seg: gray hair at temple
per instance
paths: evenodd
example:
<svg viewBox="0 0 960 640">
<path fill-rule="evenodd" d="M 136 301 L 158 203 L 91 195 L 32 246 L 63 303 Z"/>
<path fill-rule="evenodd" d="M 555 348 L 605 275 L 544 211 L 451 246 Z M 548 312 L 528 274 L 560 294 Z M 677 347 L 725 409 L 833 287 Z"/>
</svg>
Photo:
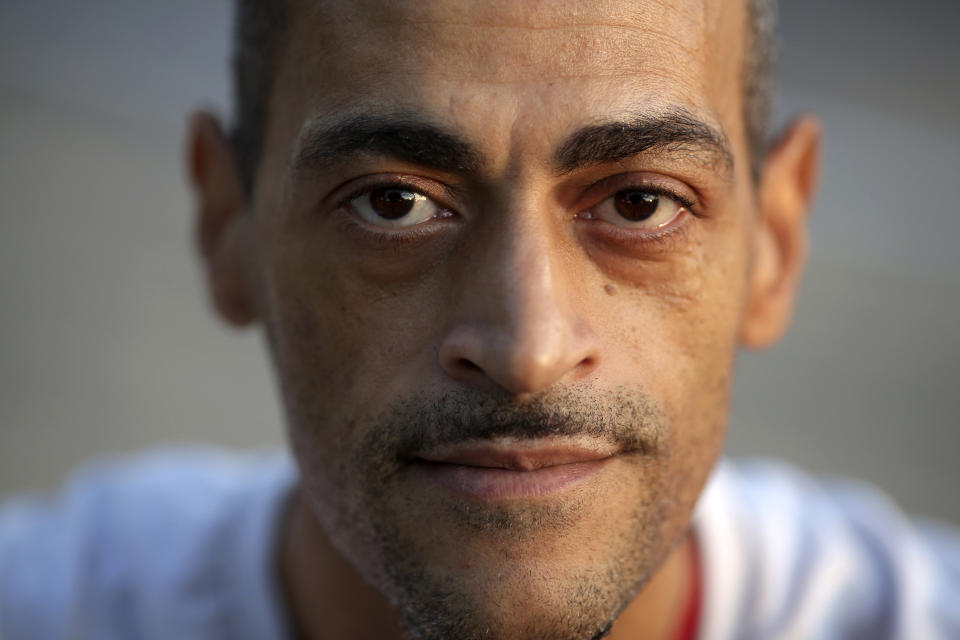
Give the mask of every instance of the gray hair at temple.
<svg viewBox="0 0 960 640">
<path fill-rule="evenodd" d="M 236 0 L 233 66 L 234 118 L 231 136 L 247 196 L 252 195 L 265 132 L 275 64 L 279 57 L 289 21 L 288 0 Z M 768 145 L 773 87 L 773 76 L 775 52 L 776 0 L 746 0 L 748 7 L 748 41 L 744 65 L 745 119 L 750 147 L 752 172 L 756 180 Z"/>
</svg>

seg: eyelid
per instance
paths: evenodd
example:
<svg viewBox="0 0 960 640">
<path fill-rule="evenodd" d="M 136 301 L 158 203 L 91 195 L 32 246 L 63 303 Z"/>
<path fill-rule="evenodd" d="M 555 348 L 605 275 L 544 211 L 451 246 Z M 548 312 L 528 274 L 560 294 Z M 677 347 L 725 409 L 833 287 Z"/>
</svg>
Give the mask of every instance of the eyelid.
<svg viewBox="0 0 960 640">
<path fill-rule="evenodd" d="M 696 217 L 702 217 L 701 208 L 701 201 L 696 190 L 675 179 L 658 174 L 639 172 L 633 172 L 615 175 L 605 178 L 593 184 L 587 189 L 583 199 L 588 205 L 576 207 L 577 212 L 595 207 L 607 199 L 623 191 L 641 191 L 672 199 Z"/>
<path fill-rule="evenodd" d="M 451 212 L 457 210 L 450 204 L 456 200 L 453 190 L 447 185 L 423 177 L 410 174 L 382 173 L 376 173 L 356 177 L 335 187 L 323 200 L 325 208 L 336 209 L 348 205 L 350 201 L 364 194 L 383 188 L 398 188 L 414 192 L 430 199 L 440 209 Z"/>
<path fill-rule="evenodd" d="M 603 233 L 596 233 L 593 237 L 617 250 L 635 256 L 638 251 L 645 255 L 668 255 L 684 243 L 687 236 L 691 231 L 690 217 L 695 214 L 681 214 L 679 222 L 653 233 L 641 232 L 613 225 L 604 225 Z"/>
<path fill-rule="evenodd" d="M 653 218 L 635 223 L 631 223 L 621 218 L 617 220 L 619 213 L 614 214 L 614 220 L 596 211 L 605 206 L 617 196 L 615 194 L 584 212 L 590 214 L 586 221 L 605 223 L 606 226 L 620 229 L 627 233 L 640 237 L 655 238 L 666 235 L 677 227 L 685 224 L 685 220 L 689 215 L 693 215 L 688 208 L 672 197 L 666 198 L 674 203 L 675 210 L 668 219 L 651 228 L 642 228 L 642 225 Z"/>
</svg>

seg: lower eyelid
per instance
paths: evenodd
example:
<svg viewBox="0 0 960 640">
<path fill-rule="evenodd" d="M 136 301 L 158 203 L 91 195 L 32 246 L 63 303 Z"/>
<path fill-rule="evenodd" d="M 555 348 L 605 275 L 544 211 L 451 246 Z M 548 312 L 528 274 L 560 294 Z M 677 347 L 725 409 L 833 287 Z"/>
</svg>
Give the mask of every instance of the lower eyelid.
<svg viewBox="0 0 960 640">
<path fill-rule="evenodd" d="M 456 217 L 454 213 L 435 204 L 436 210 L 432 216 L 422 221 L 407 225 L 400 225 L 378 224 L 368 220 L 347 203 L 335 210 L 339 213 L 345 227 L 355 232 L 369 237 L 378 236 L 396 238 L 410 237 L 423 237 L 440 229 L 434 226 L 447 220 Z"/>
<path fill-rule="evenodd" d="M 587 229 L 612 241 L 625 246 L 634 245 L 650 246 L 655 245 L 667 248 L 669 242 L 680 239 L 681 235 L 687 232 L 691 222 L 690 218 L 695 216 L 686 207 L 665 226 L 653 231 L 643 231 L 610 223 L 600 219 L 583 220 L 588 224 Z"/>
<path fill-rule="evenodd" d="M 345 233 L 359 241 L 364 245 L 383 248 L 394 248 L 410 246 L 415 246 L 424 241 L 428 240 L 433 234 L 429 229 L 424 228 L 425 225 L 415 225 L 411 227 L 393 229 L 389 228 L 377 228 L 353 215 L 344 215 L 339 224 L 341 232 Z"/>
</svg>

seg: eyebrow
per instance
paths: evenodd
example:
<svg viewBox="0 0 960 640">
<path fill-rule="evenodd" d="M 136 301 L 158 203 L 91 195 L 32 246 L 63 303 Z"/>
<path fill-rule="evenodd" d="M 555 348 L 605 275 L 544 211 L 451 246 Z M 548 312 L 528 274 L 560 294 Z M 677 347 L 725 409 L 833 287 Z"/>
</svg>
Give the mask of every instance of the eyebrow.
<svg viewBox="0 0 960 640">
<path fill-rule="evenodd" d="M 482 154 L 473 145 L 441 126 L 409 113 L 361 114 L 325 123 L 318 122 L 308 123 L 300 135 L 292 161 L 293 170 L 325 171 L 357 155 L 389 157 L 420 166 L 430 167 L 451 173 L 468 175 L 480 173 L 485 165 Z M 725 136 L 717 129 L 700 120 L 684 109 L 675 109 L 662 114 L 642 114 L 628 121 L 617 121 L 585 127 L 573 133 L 555 152 L 553 162 L 556 172 L 565 174 L 590 166 L 617 162 L 648 151 L 659 151 L 690 156 L 704 164 L 732 169 L 733 157 Z"/>
<path fill-rule="evenodd" d="M 709 166 L 722 168 L 729 171 L 733 168 L 734 158 L 725 135 L 719 130 L 700 120 L 684 109 L 676 109 L 662 114 L 642 114 L 628 121 L 613 122 L 586 127 L 574 133 L 560 146 L 555 155 L 554 162 L 560 173 L 568 173 L 593 165 L 618 162 L 647 151 L 661 151 L 666 153 L 687 155 Z"/>
<path fill-rule="evenodd" d="M 482 157 L 474 147 L 440 126 L 422 120 L 410 114 L 362 114 L 323 125 L 309 125 L 301 136 L 293 161 L 294 170 L 310 169 L 321 172 L 343 162 L 345 158 L 365 155 L 390 157 L 416 165 L 430 167 L 452 173 L 473 174 L 480 172 L 483 167 Z"/>
</svg>

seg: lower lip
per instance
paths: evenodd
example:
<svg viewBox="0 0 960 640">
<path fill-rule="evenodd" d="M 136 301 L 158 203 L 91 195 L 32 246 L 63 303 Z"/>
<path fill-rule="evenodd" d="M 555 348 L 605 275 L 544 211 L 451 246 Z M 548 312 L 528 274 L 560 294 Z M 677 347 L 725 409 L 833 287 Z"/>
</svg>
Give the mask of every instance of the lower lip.
<svg viewBox="0 0 960 640">
<path fill-rule="evenodd" d="M 430 480 L 455 493 L 468 498 L 484 500 L 511 498 L 525 498 L 545 496 L 573 488 L 585 482 L 600 472 L 610 458 L 556 465 L 528 471 L 432 462 L 419 462 L 414 466 Z"/>
</svg>

